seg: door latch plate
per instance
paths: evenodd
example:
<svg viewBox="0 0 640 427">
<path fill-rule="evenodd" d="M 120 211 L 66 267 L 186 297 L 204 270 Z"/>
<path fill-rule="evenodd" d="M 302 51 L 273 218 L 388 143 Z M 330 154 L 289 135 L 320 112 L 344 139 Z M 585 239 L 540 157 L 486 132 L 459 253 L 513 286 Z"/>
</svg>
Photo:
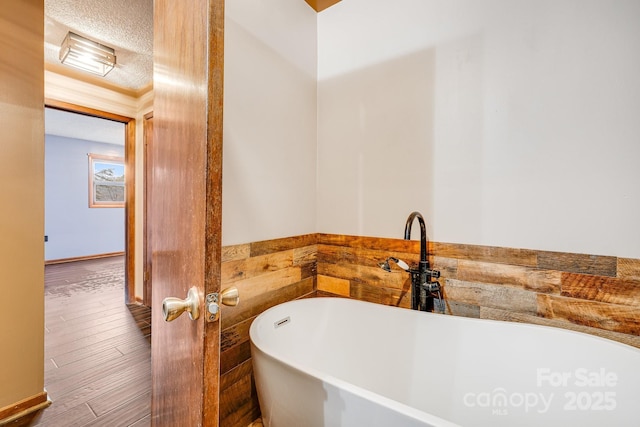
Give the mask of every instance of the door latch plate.
<svg viewBox="0 0 640 427">
<path fill-rule="evenodd" d="M 217 293 L 210 293 L 206 295 L 206 300 L 207 316 L 206 318 L 208 323 L 214 322 L 218 320 L 220 315 L 219 294 Z"/>
</svg>

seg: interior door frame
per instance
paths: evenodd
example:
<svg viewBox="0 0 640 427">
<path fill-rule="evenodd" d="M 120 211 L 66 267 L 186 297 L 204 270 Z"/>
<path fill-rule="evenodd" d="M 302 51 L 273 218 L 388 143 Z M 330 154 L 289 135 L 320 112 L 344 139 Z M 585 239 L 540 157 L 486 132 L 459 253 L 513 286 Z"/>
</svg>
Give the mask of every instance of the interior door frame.
<svg viewBox="0 0 640 427">
<path fill-rule="evenodd" d="M 152 248 L 150 226 L 150 196 L 152 189 L 152 182 L 153 168 L 151 152 L 153 141 L 153 110 L 143 116 L 143 139 L 144 143 L 143 158 L 144 169 L 143 176 L 143 240 L 143 304 L 151 308 L 152 296 Z"/>
<path fill-rule="evenodd" d="M 125 140 L 124 144 L 125 152 L 125 229 L 125 270 L 124 297 L 127 304 L 136 302 L 135 293 L 135 146 L 136 122 L 134 118 L 119 115 L 79 105 L 56 100 L 55 99 L 45 98 L 45 107 L 115 121 L 125 124 Z"/>
</svg>

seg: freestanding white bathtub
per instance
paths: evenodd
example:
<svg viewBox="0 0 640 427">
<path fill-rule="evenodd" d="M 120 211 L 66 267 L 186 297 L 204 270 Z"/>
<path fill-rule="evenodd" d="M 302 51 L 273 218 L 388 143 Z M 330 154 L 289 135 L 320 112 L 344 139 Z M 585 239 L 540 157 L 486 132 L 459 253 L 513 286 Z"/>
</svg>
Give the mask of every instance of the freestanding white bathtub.
<svg viewBox="0 0 640 427">
<path fill-rule="evenodd" d="M 270 427 L 351 426 L 355 427 L 444 426 L 616 426 L 640 426 L 640 350 L 630 346 L 580 333 L 533 325 L 465 318 L 428 313 L 339 298 L 314 298 L 292 301 L 269 309 L 256 318 L 250 330 L 254 371 L 264 425 Z"/>
</svg>

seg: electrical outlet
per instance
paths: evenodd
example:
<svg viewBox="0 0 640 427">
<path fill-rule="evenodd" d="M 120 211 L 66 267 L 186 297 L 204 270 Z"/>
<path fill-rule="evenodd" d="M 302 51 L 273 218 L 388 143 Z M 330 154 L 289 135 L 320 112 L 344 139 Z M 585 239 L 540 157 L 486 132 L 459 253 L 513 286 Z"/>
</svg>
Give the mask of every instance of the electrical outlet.
<svg viewBox="0 0 640 427">
<path fill-rule="evenodd" d="M 44 241 L 47 242 L 48 242 L 48 235 L 45 235 L 44 237 Z"/>
</svg>

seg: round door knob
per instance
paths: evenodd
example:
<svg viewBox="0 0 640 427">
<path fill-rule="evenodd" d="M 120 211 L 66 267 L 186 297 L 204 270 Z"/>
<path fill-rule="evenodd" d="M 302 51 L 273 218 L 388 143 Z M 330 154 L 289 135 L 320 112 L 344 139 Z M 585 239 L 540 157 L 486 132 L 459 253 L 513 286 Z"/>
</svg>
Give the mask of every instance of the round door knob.
<svg viewBox="0 0 640 427">
<path fill-rule="evenodd" d="M 220 299 L 222 304 L 228 306 L 236 306 L 239 302 L 239 290 L 235 287 L 232 287 L 225 289 L 221 292 Z"/>
<path fill-rule="evenodd" d="M 232 287 L 222 290 L 220 294 L 216 293 L 211 293 L 206 296 L 206 307 L 208 312 L 207 319 L 208 322 L 214 322 L 218 320 L 220 315 L 220 304 L 230 306 L 236 306 L 239 302 L 239 290 L 235 287 Z"/>
<path fill-rule="evenodd" d="M 165 321 L 169 322 L 177 318 L 185 311 L 189 313 L 190 320 L 196 320 L 199 316 L 199 307 L 200 303 L 199 298 L 199 294 L 197 289 L 194 285 L 188 292 L 187 298 L 183 300 L 178 298 L 172 297 L 164 298 L 162 306 L 163 316 Z"/>
</svg>

